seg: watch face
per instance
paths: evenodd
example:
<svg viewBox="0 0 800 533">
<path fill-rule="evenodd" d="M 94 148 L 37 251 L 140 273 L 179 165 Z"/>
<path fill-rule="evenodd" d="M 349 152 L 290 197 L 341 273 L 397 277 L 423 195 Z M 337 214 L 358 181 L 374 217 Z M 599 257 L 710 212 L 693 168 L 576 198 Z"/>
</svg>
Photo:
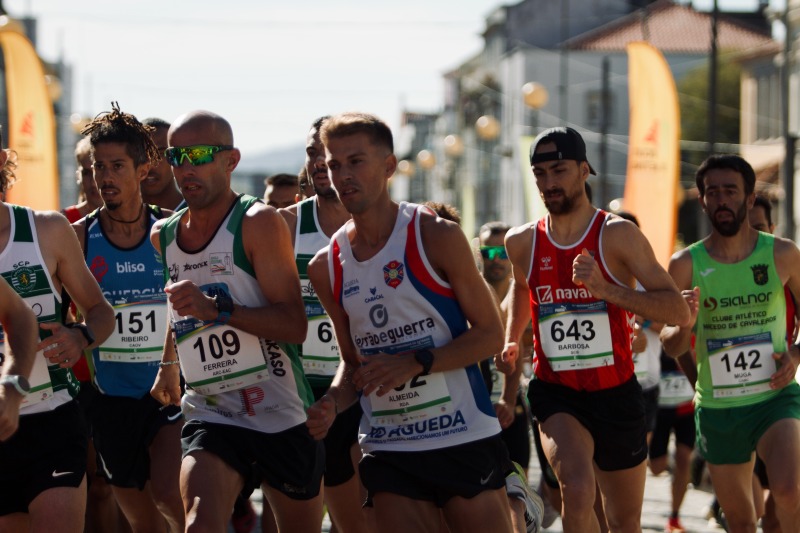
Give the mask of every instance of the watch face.
<svg viewBox="0 0 800 533">
<path fill-rule="evenodd" d="M 16 376 L 17 380 L 17 383 L 21 389 L 23 389 L 26 393 L 30 391 L 30 386 L 28 380 L 23 376 Z"/>
<path fill-rule="evenodd" d="M 0 383 L 5 384 L 7 383 L 12 385 L 19 391 L 23 394 L 27 394 L 30 390 L 30 386 L 29 383 L 25 377 L 20 375 L 8 375 L 3 377 Z"/>
</svg>

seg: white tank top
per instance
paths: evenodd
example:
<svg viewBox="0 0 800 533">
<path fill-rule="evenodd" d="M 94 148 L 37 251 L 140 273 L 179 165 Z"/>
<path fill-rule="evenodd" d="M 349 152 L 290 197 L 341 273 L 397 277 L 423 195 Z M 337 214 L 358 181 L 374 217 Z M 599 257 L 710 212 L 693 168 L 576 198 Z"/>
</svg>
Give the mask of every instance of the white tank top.
<svg viewBox="0 0 800 533">
<path fill-rule="evenodd" d="M 170 306 L 169 311 L 181 367 L 188 386 L 182 401 L 185 418 L 239 426 L 267 433 L 277 433 L 306 421 L 305 411 L 312 399 L 309 386 L 303 375 L 294 345 L 282 344 L 259 338 L 236 328 L 177 315 Z M 198 251 L 190 252 L 182 249 L 177 242 L 176 233 L 181 213 L 177 213 L 162 227 L 160 237 L 168 286 L 184 279 L 191 280 L 209 295 L 225 290 L 237 305 L 257 307 L 269 304 L 259 286 L 252 266 L 247 259 L 241 237 L 242 218 L 259 200 L 250 196 L 239 196 L 210 241 Z"/>
<path fill-rule="evenodd" d="M 56 289 L 40 248 L 33 213 L 29 208 L 6 203 L 11 223 L 8 245 L 0 252 L 0 272 L 9 284 L 31 308 L 39 323 L 48 322 L 61 322 L 61 295 Z M 29 379 L 31 391 L 23 400 L 20 407 L 20 416 L 50 411 L 69 402 L 79 389 L 79 385 L 71 369 L 61 368 L 58 364 L 50 365 L 41 350 L 35 354 L 34 364 Z M 4 342 L 0 342 L 0 352 L 4 353 L 10 347 Z M 49 332 L 39 329 L 39 336 L 50 336 Z"/>
<path fill-rule="evenodd" d="M 352 341 L 361 355 L 367 356 L 378 353 L 398 353 L 443 346 L 466 331 L 467 323 L 450 285 L 439 277 L 428 262 L 420 237 L 419 216 L 428 209 L 414 204 L 401 203 L 393 232 L 383 249 L 367 261 L 356 261 L 352 253 L 347 230 L 353 223 L 349 222 L 332 237 L 329 265 L 334 295 L 348 314 Z M 364 413 L 360 428 L 359 442 L 365 454 L 376 450 L 403 451 L 423 451 L 453 446 L 499 434 L 500 428 L 477 363 L 468 367 L 414 378 L 382 398 L 361 396 L 361 403 Z"/>
<path fill-rule="evenodd" d="M 297 204 L 297 219 L 295 239 L 295 258 L 299 274 L 305 310 L 309 322 L 306 340 L 299 348 L 304 372 L 312 387 L 327 388 L 335 375 L 341 359 L 338 345 L 335 338 L 331 321 L 321 304 L 307 276 L 307 266 L 316 253 L 327 246 L 331 242 L 322 230 L 319 223 L 316 197 L 311 197 Z"/>
</svg>

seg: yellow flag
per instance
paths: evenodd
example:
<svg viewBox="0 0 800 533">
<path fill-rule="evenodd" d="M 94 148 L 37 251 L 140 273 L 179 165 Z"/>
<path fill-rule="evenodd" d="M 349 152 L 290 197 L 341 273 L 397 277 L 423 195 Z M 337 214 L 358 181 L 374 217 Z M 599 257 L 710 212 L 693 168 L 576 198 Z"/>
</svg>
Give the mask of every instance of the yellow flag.
<svg viewBox="0 0 800 533">
<path fill-rule="evenodd" d="M 59 210 L 59 181 L 58 177 L 54 111 L 45 84 L 45 75 L 39 58 L 29 40 L 11 25 L 0 26 L 0 43 L 5 61 L 6 90 L 8 105 L 9 130 L 3 133 L 9 147 L 18 154 L 18 167 L 15 171 L 17 180 L 6 196 L 6 201 L 40 210 Z"/>
<path fill-rule="evenodd" d="M 623 205 L 625 210 L 634 214 L 640 222 L 642 231 L 650 242 L 659 263 L 666 267 L 673 252 L 677 226 L 677 192 L 679 185 L 679 164 L 680 118 L 676 86 L 669 67 L 659 50 L 646 42 L 634 42 L 627 45 L 629 72 L 629 103 L 630 109 L 629 148 Z"/>
</svg>

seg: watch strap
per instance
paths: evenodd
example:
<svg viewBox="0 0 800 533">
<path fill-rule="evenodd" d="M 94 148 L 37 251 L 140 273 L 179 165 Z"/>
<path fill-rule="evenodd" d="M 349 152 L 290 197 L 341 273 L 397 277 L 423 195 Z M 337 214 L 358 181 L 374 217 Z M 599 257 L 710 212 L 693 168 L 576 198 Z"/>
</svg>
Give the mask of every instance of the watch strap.
<svg viewBox="0 0 800 533">
<path fill-rule="evenodd" d="M 11 384 L 22 397 L 26 396 L 30 391 L 30 387 L 27 380 L 23 376 L 19 375 L 6 375 L 0 378 L 0 386 L 3 386 L 7 384 Z"/>
<path fill-rule="evenodd" d="M 71 329 L 78 329 L 82 334 L 87 341 L 87 348 L 93 344 L 95 340 L 88 327 L 85 323 L 70 323 L 65 326 Z"/>
<path fill-rule="evenodd" d="M 422 365 L 423 369 L 422 373 L 419 375 L 426 375 L 430 374 L 430 373 L 434 358 L 434 354 L 428 349 L 419 349 L 414 352 L 414 357 L 417 362 Z"/>
</svg>

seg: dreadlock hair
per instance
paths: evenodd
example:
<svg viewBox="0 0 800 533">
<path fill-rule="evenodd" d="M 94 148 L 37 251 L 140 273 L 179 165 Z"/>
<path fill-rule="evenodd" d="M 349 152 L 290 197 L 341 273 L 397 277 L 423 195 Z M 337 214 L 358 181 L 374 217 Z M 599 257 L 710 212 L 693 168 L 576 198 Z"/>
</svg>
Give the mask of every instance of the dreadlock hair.
<svg viewBox="0 0 800 533">
<path fill-rule="evenodd" d="M 6 193 L 16 181 L 16 177 L 14 171 L 17 167 L 17 155 L 16 151 L 9 149 L 3 149 L 8 155 L 6 161 L 0 170 L 0 194 Z M 0 127 L 0 148 L 2 145 L 2 130 Z"/>
<path fill-rule="evenodd" d="M 112 111 L 99 114 L 80 133 L 88 136 L 93 149 L 99 144 L 116 142 L 124 144 L 127 155 L 131 157 L 135 166 L 147 163 L 156 164 L 160 159 L 160 155 L 151 135 L 155 131 L 154 127 L 142 124 L 134 115 L 122 112 L 117 102 L 112 102 Z"/>
</svg>

